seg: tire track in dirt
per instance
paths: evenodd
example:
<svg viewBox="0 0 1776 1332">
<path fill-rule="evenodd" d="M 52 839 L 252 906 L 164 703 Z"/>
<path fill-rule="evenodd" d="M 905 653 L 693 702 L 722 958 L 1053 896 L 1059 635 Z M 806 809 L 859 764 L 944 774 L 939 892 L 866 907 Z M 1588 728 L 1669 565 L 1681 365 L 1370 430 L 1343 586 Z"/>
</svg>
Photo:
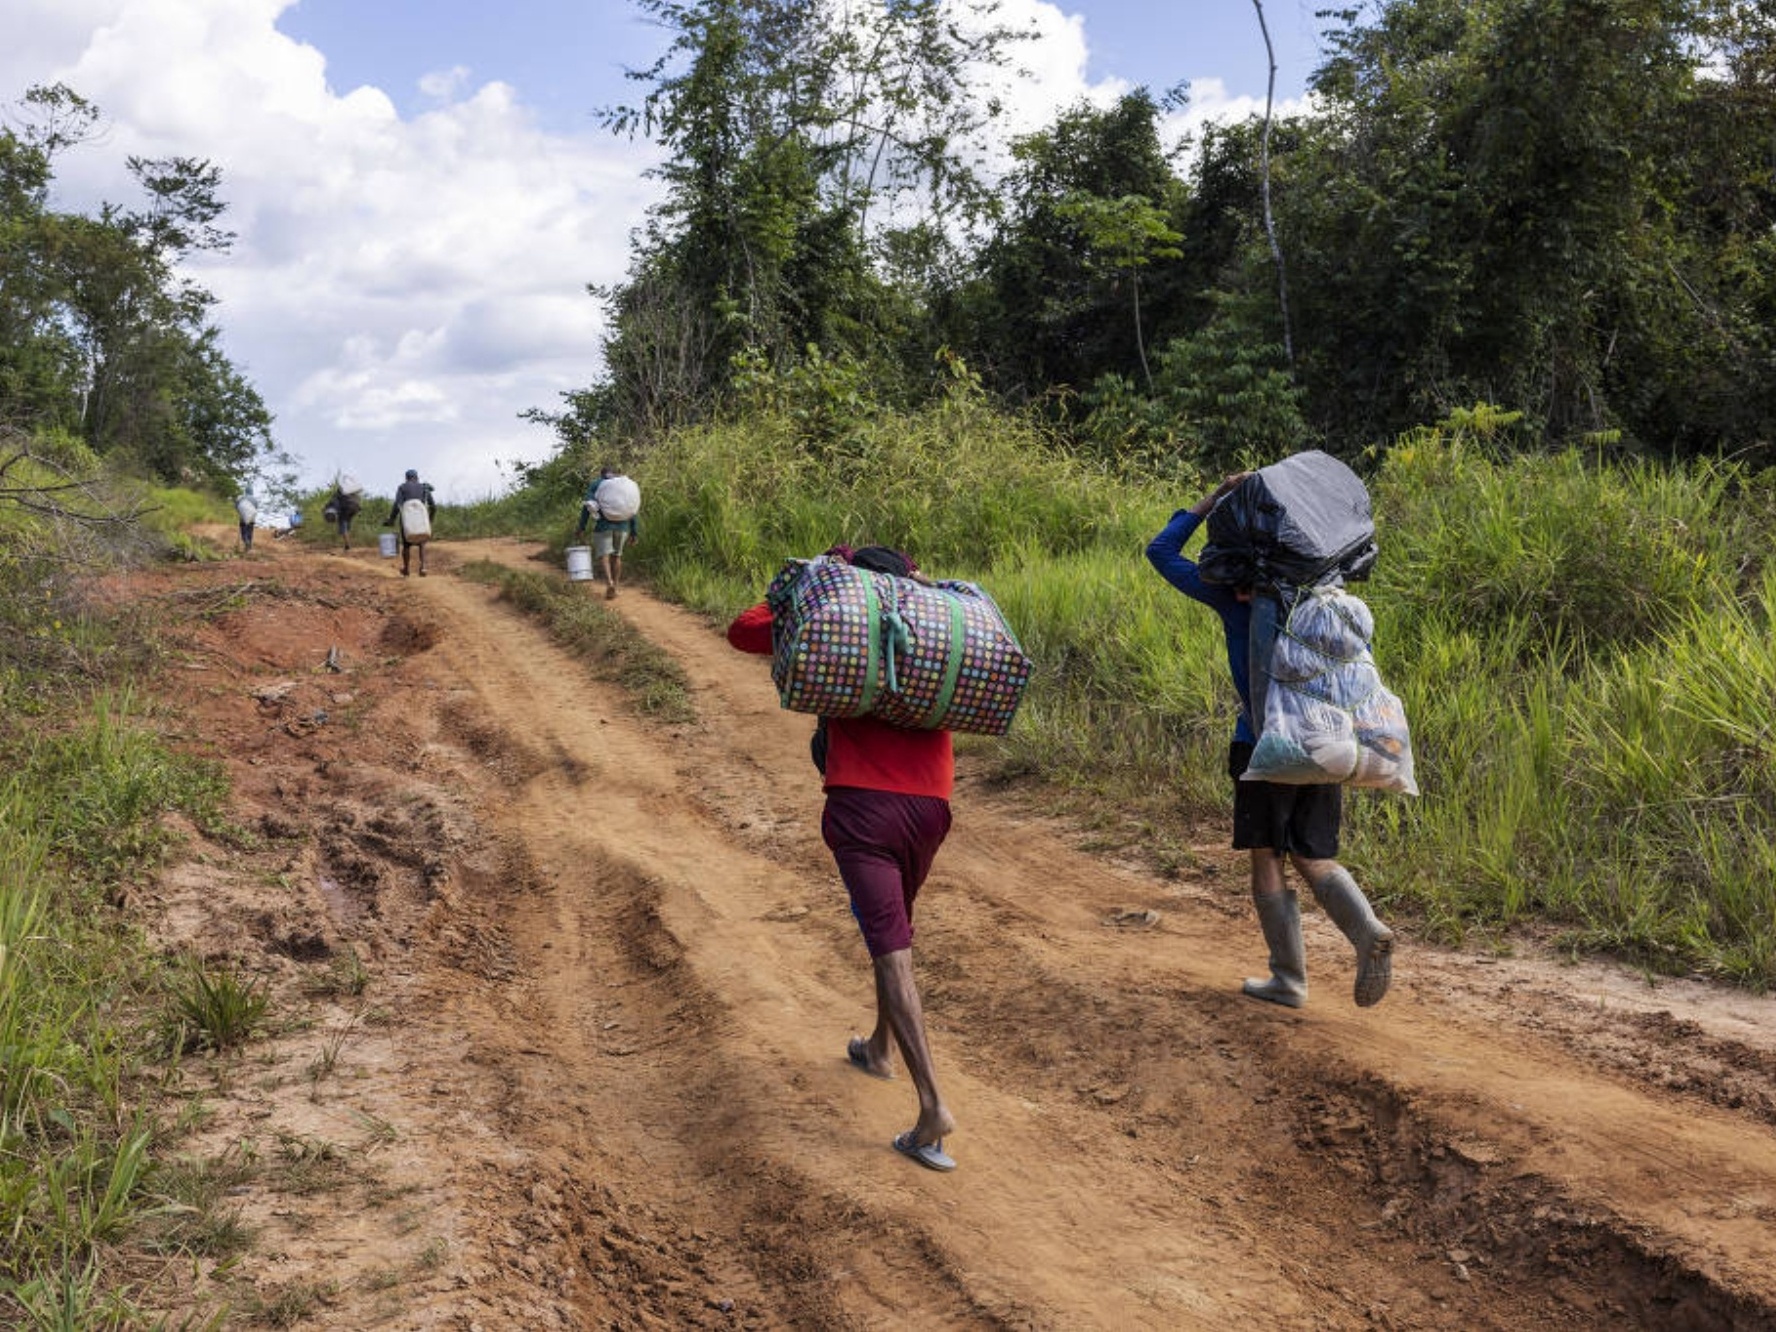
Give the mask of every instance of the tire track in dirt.
<svg viewBox="0 0 1776 1332">
<path fill-rule="evenodd" d="M 378 1087 L 439 1158 L 427 1195 L 463 1256 L 456 1281 L 433 1281 L 398 1320 L 335 1320 L 328 1326 L 1218 1327 L 1770 1327 L 1776 1147 L 1768 1119 L 1776 1029 L 1770 1000 L 1670 983 L 1656 992 L 1613 970 L 1401 948 L 1395 992 L 1374 1011 L 1350 1007 L 1348 950 L 1317 914 L 1308 921 L 1313 1004 L 1294 1014 L 1241 999 L 1237 979 L 1262 964 L 1237 864 L 1210 846 L 1195 877 L 1171 881 L 1079 852 L 1070 833 L 963 773 L 955 828 L 922 899 L 917 961 L 940 1072 L 959 1119 L 956 1176 L 922 1173 L 886 1147 L 914 1113 L 910 1085 L 860 1078 L 842 1059 L 844 1038 L 872 1016 L 868 966 L 817 830 L 820 796 L 807 753 L 808 720 L 780 712 L 763 661 L 734 654 L 708 624 L 633 590 L 612 605 L 690 673 L 699 720 L 674 728 L 645 723 L 487 588 L 449 576 L 467 558 L 536 569 L 532 545 L 494 541 L 441 543 L 430 579 L 403 581 L 365 560 L 278 551 L 373 600 L 403 657 L 389 678 L 399 690 L 366 715 L 366 736 L 418 773 L 410 791 L 384 768 L 277 778 L 277 788 L 361 811 L 317 824 L 341 866 L 356 853 L 387 904 L 389 984 L 398 986 L 406 1087 Z M 401 839 L 433 825 L 449 832 L 445 856 L 414 859 Z M 1118 927 L 1126 908 L 1158 913 L 1150 928 Z"/>
<path fill-rule="evenodd" d="M 864 1318 L 1024 1322 L 1032 1318 L 1031 1294 L 1018 1286 L 1097 1279 L 1074 1227 L 1050 1227 L 1057 1200 L 1101 1182 L 1104 1166 L 1053 1146 L 1028 1127 L 1006 1131 L 1027 1141 L 1004 1161 L 975 1164 L 988 1186 L 942 1205 L 966 1213 L 971 1195 L 991 1204 L 963 1227 L 990 1234 L 1003 1228 L 1006 1210 L 1020 1217 L 1026 1247 L 1046 1238 L 1013 1285 L 979 1279 L 1001 1266 L 990 1250 L 949 1256 L 957 1241 L 934 1239 L 922 1214 L 941 1182 L 910 1175 L 885 1142 L 910 1112 L 902 1085 L 872 1133 L 858 1123 L 855 1078 L 835 1056 L 846 1030 L 831 1015 L 867 1001 L 868 974 L 858 957 L 833 955 L 843 910 L 824 874 L 815 882 L 735 848 L 681 791 L 685 756 L 693 769 L 710 761 L 697 734 L 661 738 L 587 706 L 587 691 L 546 647 L 511 649 L 513 625 L 495 620 L 493 641 L 479 642 L 474 613 L 486 594 L 465 584 L 432 583 L 427 600 L 454 609 L 438 651 L 460 679 L 499 678 L 498 694 L 482 700 L 495 722 L 588 758 L 585 788 L 567 788 L 553 772 L 536 780 L 511 809 L 545 878 L 565 885 L 540 923 L 543 939 L 619 939 L 628 964 L 675 975 L 645 1016 L 651 1043 L 626 1050 L 621 1063 L 628 1106 L 584 1105 L 575 1113 L 600 1123 L 604 1157 L 645 1161 L 649 1180 L 725 1178 L 722 1212 L 762 1222 L 795 1200 L 796 1225 L 771 1227 L 766 1278 L 810 1270 L 804 1286 L 833 1286 L 832 1257 L 844 1253 L 844 1285 L 803 1313 Z M 1237 1253 L 1214 1256 L 1168 1207 L 1155 1207 L 1151 1223 L 1122 1222 L 1129 1241 L 1174 1261 L 1223 1273 L 1247 1260 Z M 582 1063 L 581 1084 L 597 1082 L 597 1055 L 570 1009 L 594 973 L 583 966 L 541 982 L 556 1016 L 554 1065 Z M 587 908 L 613 884 L 627 884 L 627 908 Z M 603 862 L 636 867 L 626 875 L 574 873 L 572 867 Z M 1018 1166 L 1019 1157 L 1052 1159 L 1055 1169 L 1033 1174 Z M 1135 1298 L 1119 1321 L 1143 1317 L 1148 1301 Z M 586 806 L 595 804 L 598 823 L 615 837 L 586 827 Z M 660 1087 L 668 1104 L 655 1108 L 643 1083 Z M 671 942 L 671 963 L 660 962 L 662 928 Z M 720 1106 L 719 1122 L 698 1106 Z M 796 1231 L 809 1238 L 781 1250 Z M 816 931 L 794 927 L 825 919 Z"/>
<path fill-rule="evenodd" d="M 1271 1014 L 1231 993 L 1252 939 L 1167 886 L 1077 855 L 1061 839 L 987 800 L 960 798 L 958 828 L 939 860 L 921 929 L 920 964 L 949 1092 L 965 1110 L 956 1148 L 966 1172 L 952 1180 L 913 1179 L 879 1144 L 911 1111 L 906 1088 L 856 1087 L 835 1055 L 845 1033 L 835 1011 L 867 1020 L 866 976 L 816 840 L 818 797 L 805 755 L 806 722 L 780 714 L 759 663 L 733 657 L 704 624 L 632 593 L 615 607 L 688 666 L 704 721 L 669 741 L 676 758 L 662 773 L 658 737 L 607 717 L 598 732 L 614 773 L 593 781 L 634 862 L 664 881 L 658 924 L 677 939 L 718 1030 L 700 1032 L 702 1060 L 732 1065 L 717 1079 L 696 1068 L 733 1126 L 696 1132 L 706 1161 L 745 1156 L 801 1194 L 874 1214 L 890 1234 L 917 1234 L 959 1293 L 949 1308 L 899 1304 L 891 1266 L 874 1298 L 834 1306 L 851 1317 L 969 1316 L 1057 1325 L 1222 1322 L 1230 1318 L 1511 1326 L 1531 1317 L 1563 1326 L 1682 1307 L 1738 1322 L 1767 1306 L 1769 1187 L 1776 1165 L 1767 1133 L 1612 1080 L 1577 1076 L 1558 1053 L 1488 1020 L 1454 1025 L 1408 981 L 1383 1009 L 1360 1014 L 1336 991 L 1349 978 L 1340 946 L 1316 937 L 1316 1004 L 1304 1015 Z M 1596 1294 L 1520 1289 L 1522 1276 L 1561 1276 L 1560 1249 L 1600 1229 L 1627 1237 Z M 1164 904 L 1160 929 L 1132 934 L 1102 924 L 1120 902 Z M 552 790 L 527 815 L 533 828 L 568 797 Z M 859 1128 L 857 1103 L 881 1105 L 874 1139 Z M 1492 1231 L 1496 1255 L 1449 1259 Z M 906 1271 L 912 1288 L 929 1282 L 929 1256 Z M 1514 1247 L 1507 1234 L 1528 1228 L 1539 1241 Z M 570 729 L 558 742 L 570 751 L 590 742 Z M 1294 1265 L 1280 1252 L 1301 1246 L 1314 1260 Z M 1425 1232 L 1449 1249 L 1424 1256 Z M 762 1210 L 729 1196 L 729 1211 Z"/>
</svg>

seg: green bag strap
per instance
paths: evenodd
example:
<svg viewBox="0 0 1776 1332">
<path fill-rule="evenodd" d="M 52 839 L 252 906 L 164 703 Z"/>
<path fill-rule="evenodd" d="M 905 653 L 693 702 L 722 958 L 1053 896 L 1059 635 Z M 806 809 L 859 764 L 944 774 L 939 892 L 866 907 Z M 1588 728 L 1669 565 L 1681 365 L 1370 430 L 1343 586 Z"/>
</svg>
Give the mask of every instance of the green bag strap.
<svg viewBox="0 0 1776 1332">
<path fill-rule="evenodd" d="M 874 632 L 866 632 L 867 643 L 864 686 L 857 715 L 866 715 L 874 706 L 882 686 L 882 646 L 879 635 Z M 879 623 L 882 612 L 874 576 L 868 572 L 859 570 L 865 594 L 867 623 L 873 627 Z M 888 666 L 892 672 L 892 658 Z"/>
<path fill-rule="evenodd" d="M 965 652 L 966 617 L 960 597 L 952 595 L 946 598 L 949 610 L 950 636 L 943 678 L 936 698 L 923 723 L 926 728 L 934 728 L 949 709 L 956 689 Z"/>
</svg>

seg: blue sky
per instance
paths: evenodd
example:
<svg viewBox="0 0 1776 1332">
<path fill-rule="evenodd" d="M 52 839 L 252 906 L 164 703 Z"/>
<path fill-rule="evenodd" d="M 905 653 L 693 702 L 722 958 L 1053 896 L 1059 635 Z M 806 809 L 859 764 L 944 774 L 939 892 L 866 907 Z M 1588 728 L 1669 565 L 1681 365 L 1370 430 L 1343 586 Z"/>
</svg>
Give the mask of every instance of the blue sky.
<svg viewBox="0 0 1776 1332">
<path fill-rule="evenodd" d="M 419 79 L 435 70 L 467 65 L 477 80 L 499 79 L 516 85 L 552 129 L 569 132 L 594 108 L 631 98 L 638 87 L 622 71 L 649 66 L 668 37 L 639 7 L 616 0 L 508 0 L 496 6 L 466 0 L 301 0 L 279 16 L 278 28 L 326 52 L 330 79 L 342 89 L 370 82 L 397 93 L 397 103 L 410 112 L 424 106 Z M 1186 81 L 1218 77 L 1230 92 L 1263 95 L 1268 72 L 1262 34 L 1252 0 L 1062 0 L 1054 8 L 1083 20 L 1087 82 L 1115 80 L 1160 91 Z M 1277 57 L 1277 97 L 1300 97 L 1316 58 L 1318 23 L 1313 13 L 1325 0 L 1268 0 L 1264 14 Z"/>
<path fill-rule="evenodd" d="M 386 494 L 408 466 L 419 468 L 447 502 L 495 494 L 513 479 L 512 463 L 546 457 L 553 437 L 519 417 L 597 379 L 603 311 L 585 289 L 622 280 L 632 234 L 656 196 L 650 145 L 612 138 L 592 121 L 596 109 L 636 98 L 640 87 L 622 76 L 664 51 L 668 35 L 620 0 L 0 0 L 0 115 L 11 116 L 27 86 L 64 81 L 105 113 L 104 137 L 57 162 L 57 205 L 93 209 L 103 200 L 135 205 L 124 158 L 186 155 L 220 167 L 234 249 L 192 264 L 192 275 L 216 295 L 225 348 L 266 397 L 278 442 L 300 459 L 303 482 L 317 487 L 347 469 Z M 1180 137 L 1203 121 L 1261 112 L 1268 66 L 1251 0 L 1000 0 L 1002 16 L 1035 26 L 1040 40 L 1018 48 L 1029 75 L 1012 90 L 1014 129 L 1036 129 L 1082 98 L 1105 103 L 1130 87 L 1190 84 L 1191 106 L 1167 127 Z M 1318 57 L 1313 0 L 1269 0 L 1265 12 L 1277 50 L 1279 100 L 1299 99 Z"/>
</svg>

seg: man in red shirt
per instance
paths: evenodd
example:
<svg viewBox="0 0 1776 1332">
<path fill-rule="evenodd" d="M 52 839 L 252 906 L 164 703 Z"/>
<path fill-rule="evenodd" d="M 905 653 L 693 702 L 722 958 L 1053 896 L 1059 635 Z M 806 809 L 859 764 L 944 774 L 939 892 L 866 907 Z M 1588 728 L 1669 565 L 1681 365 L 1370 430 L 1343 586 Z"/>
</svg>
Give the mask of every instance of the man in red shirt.
<svg viewBox="0 0 1776 1332">
<path fill-rule="evenodd" d="M 821 718 L 813 752 L 823 774 L 826 798 L 821 834 L 832 852 L 873 963 L 877 1014 L 873 1033 L 849 1041 L 847 1059 L 861 1071 L 880 1078 L 893 1077 L 890 1033 L 899 1047 L 919 1098 L 917 1124 L 892 1140 L 896 1150 L 933 1170 L 953 1171 L 956 1162 L 943 1150 L 943 1139 L 955 1126 L 937 1086 L 911 960 L 913 905 L 952 822 L 949 803 L 954 777 L 953 746 L 948 731 L 911 730 L 866 718 Z M 772 652 L 771 609 L 762 603 L 742 613 L 728 626 L 727 639 L 739 650 L 768 655 Z M 847 559 L 857 567 L 908 578 L 918 574 L 911 557 L 884 547 L 867 547 L 852 553 L 836 546 L 828 555 Z"/>
</svg>

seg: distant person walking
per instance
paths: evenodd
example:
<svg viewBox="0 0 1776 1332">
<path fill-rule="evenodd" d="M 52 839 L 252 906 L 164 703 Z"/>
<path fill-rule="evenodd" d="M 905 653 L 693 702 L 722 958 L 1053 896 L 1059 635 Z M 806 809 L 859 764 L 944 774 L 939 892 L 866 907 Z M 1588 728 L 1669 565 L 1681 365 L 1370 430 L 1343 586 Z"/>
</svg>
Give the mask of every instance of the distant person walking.
<svg viewBox="0 0 1776 1332">
<path fill-rule="evenodd" d="M 639 486 L 632 480 L 613 467 L 604 467 L 585 492 L 577 533 L 583 536 L 592 521 L 594 554 L 606 586 L 606 600 L 618 596 L 623 550 L 638 540 Z"/>
<path fill-rule="evenodd" d="M 401 576 L 409 576 L 411 552 L 418 548 L 418 573 L 423 577 L 427 575 L 426 552 L 431 534 L 431 524 L 436 508 L 431 484 L 420 482 L 418 470 L 408 468 L 403 482 L 397 489 L 389 515 L 383 523 L 384 528 L 399 523 L 402 547 Z"/>
<path fill-rule="evenodd" d="M 337 483 L 323 510 L 324 519 L 335 526 L 344 550 L 349 551 L 351 526 L 361 507 L 361 489 L 355 479 L 343 476 Z"/>
<path fill-rule="evenodd" d="M 236 506 L 240 540 L 244 553 L 252 550 L 257 516 L 257 503 L 250 492 L 244 492 L 237 498 Z"/>
<path fill-rule="evenodd" d="M 1342 814 L 1342 788 L 1336 784 L 1299 785 L 1242 779 L 1258 739 L 1261 720 L 1253 720 L 1253 673 L 1264 669 L 1276 638 L 1279 608 L 1272 590 L 1205 583 L 1195 562 L 1182 555 L 1183 547 L 1217 504 L 1240 485 L 1250 473 L 1232 475 L 1190 508 L 1180 509 L 1147 547 L 1148 561 L 1179 591 L 1215 611 L 1221 619 L 1228 661 L 1241 706 L 1229 752 L 1228 770 L 1234 784 L 1233 847 L 1250 851 L 1251 894 L 1269 952 L 1270 979 L 1246 979 L 1241 992 L 1257 999 L 1298 1009 L 1307 1001 L 1306 965 L 1298 893 L 1285 885 L 1284 858 L 1311 888 L 1322 907 L 1355 948 L 1357 965 L 1353 999 L 1358 1006 L 1373 1006 L 1385 996 L 1391 981 L 1392 930 L 1379 921 L 1352 875 L 1337 862 Z"/>
<path fill-rule="evenodd" d="M 893 1138 L 893 1149 L 930 1169 L 949 1172 L 956 1164 L 942 1144 L 956 1124 L 938 1089 L 912 964 L 913 906 L 937 852 L 950 830 L 954 761 L 950 732 L 901 728 L 871 717 L 820 719 L 812 752 L 825 784 L 822 836 L 831 850 L 872 961 L 877 1015 L 871 1035 L 849 1040 L 846 1057 L 853 1067 L 876 1078 L 892 1078 L 892 1041 L 898 1046 L 919 1098 L 916 1125 Z M 741 613 L 726 630 L 730 644 L 743 651 L 768 655 L 772 652 L 772 613 L 763 602 Z M 834 548 L 826 552 L 862 568 L 903 577 L 917 576 L 916 564 L 903 553 L 884 547 Z"/>
</svg>

